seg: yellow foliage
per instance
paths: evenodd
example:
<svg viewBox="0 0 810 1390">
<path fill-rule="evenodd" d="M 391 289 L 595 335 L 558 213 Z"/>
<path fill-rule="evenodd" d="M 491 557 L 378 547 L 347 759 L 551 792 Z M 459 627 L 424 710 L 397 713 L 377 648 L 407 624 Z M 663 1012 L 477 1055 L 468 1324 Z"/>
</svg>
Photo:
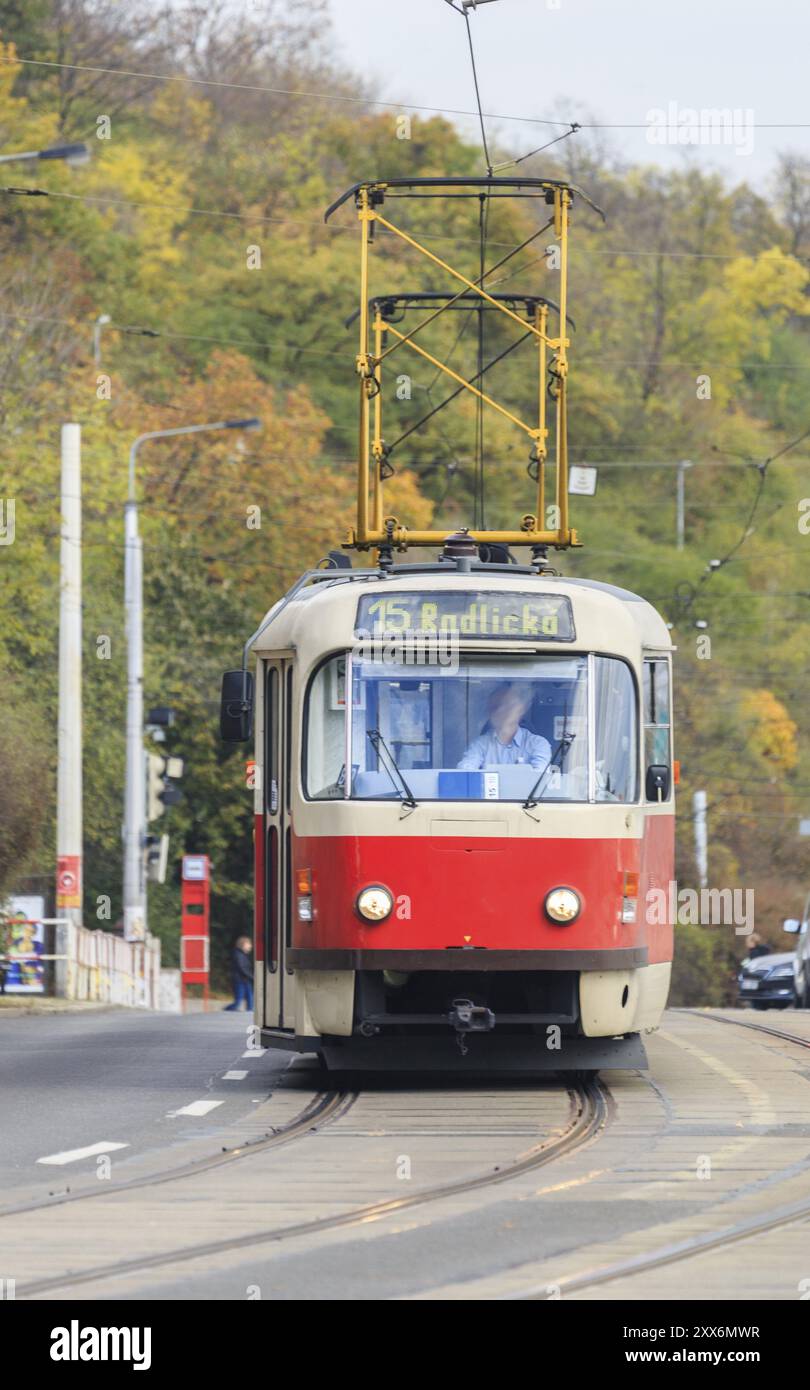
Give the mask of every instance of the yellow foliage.
<svg viewBox="0 0 810 1390">
<path fill-rule="evenodd" d="M 810 311 L 805 291 L 810 277 L 810 271 L 794 258 L 786 254 L 778 247 L 771 247 L 755 257 L 742 257 L 731 262 L 725 269 L 723 278 L 736 314 L 753 314 L 764 311 L 781 323 L 789 313 L 807 315 Z"/>
<path fill-rule="evenodd" d="M 212 122 L 212 110 L 209 102 L 195 96 L 180 84 L 169 83 L 155 96 L 150 109 L 150 116 L 156 124 L 165 128 L 168 135 L 175 141 L 181 140 L 185 145 L 204 145 L 209 136 Z"/>
<path fill-rule="evenodd" d="M 179 230 L 187 220 L 186 208 L 193 203 L 186 171 L 162 159 L 160 148 L 144 143 L 123 142 L 110 151 L 99 140 L 94 160 L 85 172 L 83 190 L 95 197 L 109 196 L 111 203 L 105 215 L 110 228 L 137 236 L 142 283 L 147 286 L 152 279 L 164 287 L 166 266 L 180 263 L 183 254 L 177 242 L 186 238 Z M 123 206 L 124 200 L 137 206 Z"/>
<path fill-rule="evenodd" d="M 740 713 L 742 730 L 745 735 L 748 748 L 756 755 L 785 773 L 795 767 L 798 760 L 797 736 L 797 726 L 782 703 L 768 690 L 747 691 L 740 699 Z"/>
<path fill-rule="evenodd" d="M 409 469 L 397 473 L 385 483 L 383 497 L 385 515 L 395 515 L 401 523 L 414 530 L 430 529 L 434 511 L 434 505 L 432 500 L 422 495 L 416 475 Z"/>
<path fill-rule="evenodd" d="M 17 60 L 15 44 L 0 43 L 0 148 L 11 152 L 45 148 L 54 142 L 58 134 L 58 122 L 55 114 L 32 114 L 26 97 L 13 97 L 13 89 L 22 66 Z"/>
<path fill-rule="evenodd" d="M 727 406 L 733 401 L 735 387 L 743 377 L 743 360 L 754 352 L 768 356 L 770 349 L 770 329 L 792 314 L 807 315 L 810 309 L 805 291 L 810 279 L 810 272 L 800 263 L 777 247 L 772 247 L 755 257 L 739 257 L 726 266 L 717 281 L 700 295 L 686 321 L 692 336 L 698 326 L 701 355 L 709 370 L 714 362 L 722 365 L 722 371 L 713 371 L 712 394 L 718 405 Z"/>
</svg>

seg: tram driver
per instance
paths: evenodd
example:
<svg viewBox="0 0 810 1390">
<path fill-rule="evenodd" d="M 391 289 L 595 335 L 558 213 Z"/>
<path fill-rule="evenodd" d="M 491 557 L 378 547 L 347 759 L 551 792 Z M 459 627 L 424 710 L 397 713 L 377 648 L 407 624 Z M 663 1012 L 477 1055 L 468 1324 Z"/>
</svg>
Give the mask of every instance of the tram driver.
<svg viewBox="0 0 810 1390">
<path fill-rule="evenodd" d="M 547 739 L 530 731 L 522 723 L 533 697 L 511 684 L 503 684 L 491 693 L 488 703 L 488 722 L 483 733 L 470 744 L 457 766 L 462 771 L 494 768 L 506 765 L 527 765 L 542 771 L 551 759 L 551 748 Z"/>
</svg>

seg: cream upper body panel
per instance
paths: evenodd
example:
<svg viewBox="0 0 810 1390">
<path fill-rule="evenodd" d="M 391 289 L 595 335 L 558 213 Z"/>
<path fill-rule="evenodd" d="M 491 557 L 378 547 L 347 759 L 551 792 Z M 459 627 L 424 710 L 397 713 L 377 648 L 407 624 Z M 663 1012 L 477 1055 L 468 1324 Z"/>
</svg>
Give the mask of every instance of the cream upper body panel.
<svg viewBox="0 0 810 1390">
<path fill-rule="evenodd" d="M 355 626 L 359 596 L 422 592 L 446 592 L 524 593 L 529 598 L 546 594 L 570 598 L 576 635 L 573 641 L 507 638 L 483 638 L 461 639 L 465 650 L 485 649 L 564 652 L 569 650 L 608 652 L 638 665 L 642 649 L 669 652 L 672 648 L 669 631 L 657 611 L 641 597 L 603 583 L 545 575 L 469 573 L 428 573 L 415 567 L 412 577 L 404 571 L 389 579 L 374 577 L 347 580 L 339 571 L 333 579 L 309 585 L 287 603 L 282 600 L 270 610 L 252 646 L 258 657 L 290 650 L 295 653 L 302 677 L 329 652 L 348 649 L 356 643 Z"/>
<path fill-rule="evenodd" d="M 406 815 L 399 803 L 352 799 L 317 801 L 305 797 L 301 775 L 303 696 L 311 675 L 327 656 L 359 644 L 355 631 L 359 596 L 455 591 L 567 596 L 571 602 L 575 635 L 572 641 L 501 638 L 465 639 L 461 645 L 463 651 L 565 653 L 601 652 L 624 658 L 638 674 L 644 652 L 667 653 L 672 650 L 669 632 L 659 614 L 645 600 L 609 585 L 549 576 L 447 572 L 436 574 L 418 570 L 389 579 L 370 577 L 348 581 L 340 576 L 307 586 L 289 602 L 280 601 L 269 613 L 251 647 L 259 659 L 290 655 L 295 661 L 297 695 L 292 737 L 293 799 L 300 829 L 311 835 L 358 834 L 389 834 L 401 837 L 453 834 L 530 838 L 552 834 L 557 838 L 641 838 L 646 814 L 672 815 L 672 805 L 559 803 L 527 813 L 518 802 L 501 802 L 496 808 L 475 803 L 425 802 Z M 489 822 L 495 813 L 499 825 L 496 832 Z M 255 809 L 262 809 L 259 792 Z M 257 732 L 261 748 L 261 727 Z"/>
</svg>

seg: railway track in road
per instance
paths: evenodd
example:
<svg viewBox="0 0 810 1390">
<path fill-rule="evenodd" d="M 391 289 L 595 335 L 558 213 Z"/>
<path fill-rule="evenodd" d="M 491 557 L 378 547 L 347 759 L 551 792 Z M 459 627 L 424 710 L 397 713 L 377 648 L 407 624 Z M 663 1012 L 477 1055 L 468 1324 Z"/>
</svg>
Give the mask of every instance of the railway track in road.
<svg viewBox="0 0 810 1390">
<path fill-rule="evenodd" d="M 82 1202 L 189 1178 L 283 1146 L 318 1131 L 340 1116 L 345 1115 L 357 1099 L 357 1092 L 337 1090 L 316 1093 L 297 1115 L 262 1138 L 251 1140 L 232 1148 L 155 1173 L 112 1184 L 97 1184 L 95 1188 L 60 1193 L 44 1199 L 3 1206 L 0 1210 L 1 1218 L 78 1202 Z"/>
<path fill-rule="evenodd" d="M 810 1217 L 810 1198 L 771 1210 L 760 1216 L 754 1216 L 729 1224 L 714 1232 L 709 1232 L 665 1245 L 650 1251 L 557 1280 L 554 1286 L 562 1296 L 656 1269 L 697 1255 L 719 1249 Z M 754 1030 L 810 1051 L 810 1039 L 752 1021 L 730 1018 L 702 1010 L 683 1009 L 678 1011 L 719 1023 Z M 504 1301 L 545 1301 L 549 1296 L 549 1284 L 522 1292 L 505 1295 Z"/>
<path fill-rule="evenodd" d="M 745 1020 L 729 1018 L 706 1011 L 700 1010 L 685 1009 L 678 1012 L 690 1013 L 695 1016 L 708 1018 L 716 1022 L 749 1029 L 771 1035 L 779 1039 L 810 1049 L 810 1039 L 801 1037 L 766 1025 Z"/>
<path fill-rule="evenodd" d="M 291 1225 L 264 1229 L 226 1238 L 164 1250 L 73 1272 L 69 1271 L 18 1286 L 18 1297 L 34 1297 L 99 1281 L 276 1243 L 341 1228 L 357 1226 L 449 1197 L 461 1195 L 499 1184 L 544 1167 L 582 1147 L 598 1136 L 610 1122 L 613 1108 L 609 1091 L 600 1081 L 588 1079 L 569 1085 L 570 1108 L 568 1118 L 561 1132 L 536 1144 L 510 1161 L 470 1176 L 425 1187 L 402 1197 L 377 1201 Z"/>
</svg>

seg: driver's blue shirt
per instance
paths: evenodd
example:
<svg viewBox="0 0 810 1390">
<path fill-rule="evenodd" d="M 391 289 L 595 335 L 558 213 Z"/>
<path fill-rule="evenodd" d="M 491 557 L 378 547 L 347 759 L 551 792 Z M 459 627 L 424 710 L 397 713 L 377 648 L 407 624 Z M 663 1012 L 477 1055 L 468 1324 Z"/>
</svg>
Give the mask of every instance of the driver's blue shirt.
<svg viewBox="0 0 810 1390">
<path fill-rule="evenodd" d="M 550 743 L 542 736 L 534 734 L 520 725 L 509 744 L 503 744 L 493 732 L 482 735 L 469 746 L 457 766 L 459 770 L 475 770 L 498 766 L 524 764 L 541 770 L 551 759 Z"/>
</svg>

